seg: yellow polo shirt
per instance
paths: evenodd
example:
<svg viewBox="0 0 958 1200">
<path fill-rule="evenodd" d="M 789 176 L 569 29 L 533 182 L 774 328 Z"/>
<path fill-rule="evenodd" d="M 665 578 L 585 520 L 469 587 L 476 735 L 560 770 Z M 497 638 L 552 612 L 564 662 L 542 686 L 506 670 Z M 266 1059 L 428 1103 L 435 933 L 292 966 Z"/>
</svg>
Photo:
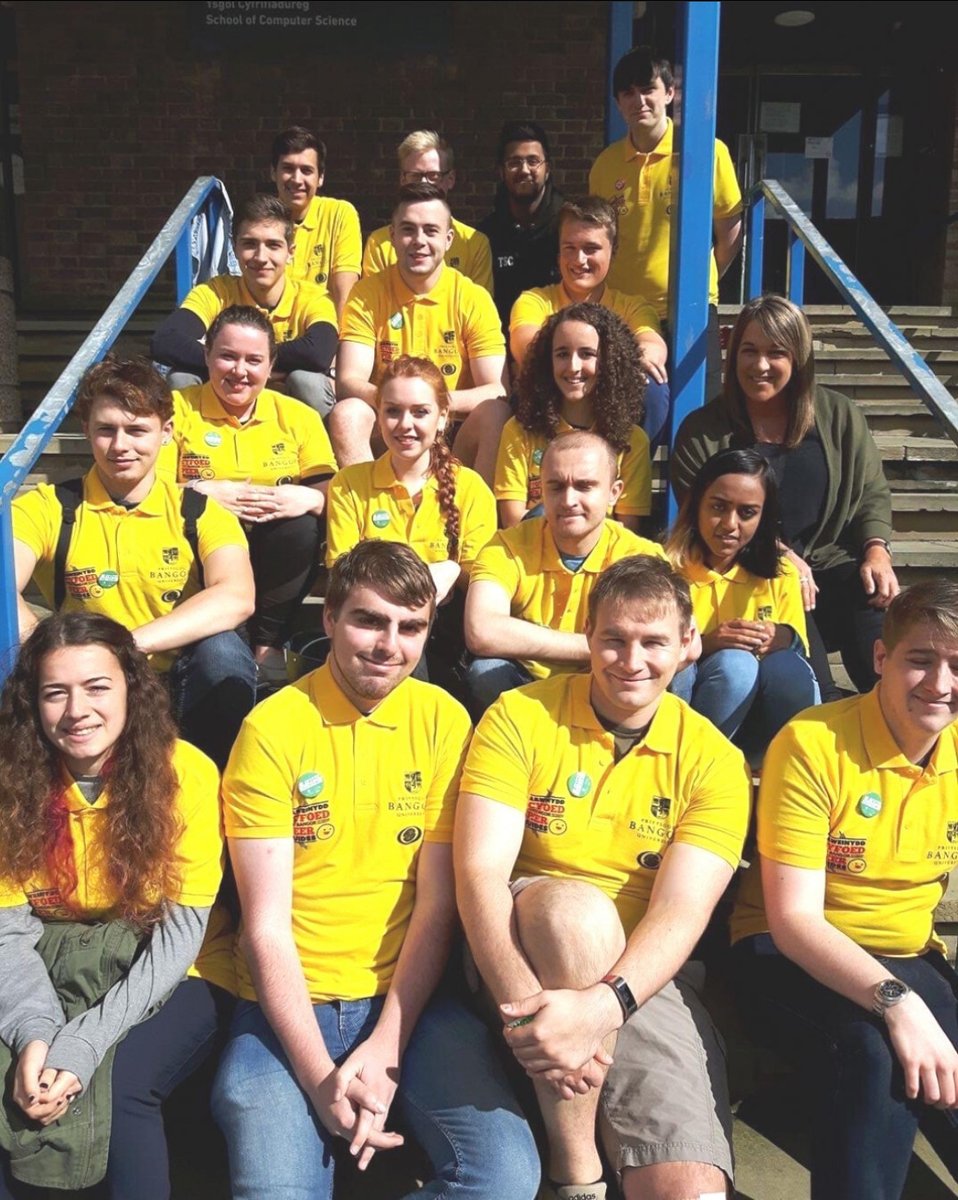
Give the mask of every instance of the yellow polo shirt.
<svg viewBox="0 0 958 1200">
<path fill-rule="evenodd" d="M 531 289 L 520 294 L 513 306 L 509 321 L 510 334 L 520 327 L 530 325 L 540 328 L 552 316 L 574 303 L 565 292 L 562 283 Z M 607 285 L 597 303 L 619 316 L 635 335 L 650 331 L 659 333 L 661 328 L 655 308 L 640 295 L 626 294 Z"/>
<path fill-rule="evenodd" d="M 734 869 L 738 866 L 749 817 L 751 786 L 743 755 L 704 717 L 665 692 L 644 739 L 616 763 L 614 736 L 603 728 L 590 702 L 591 675 L 565 675 L 505 692 L 485 713 L 476 730 L 463 772 L 461 789 L 524 812 L 525 830 L 512 877 L 544 876 L 582 880 L 596 886 L 615 902 L 627 937 L 644 916 L 662 858 L 672 843 L 695 845 L 716 855 Z"/>
<path fill-rule="evenodd" d="M 241 276 L 221 275 L 195 287 L 188 293 L 181 306 L 197 315 L 207 329 L 219 313 L 234 305 L 250 306 L 258 309 L 272 325 L 277 345 L 302 337 L 313 324 L 324 323 L 337 327 L 337 315 L 332 301 L 318 285 L 288 278 L 280 302 L 271 310 L 256 303 Z"/>
<path fill-rule="evenodd" d="M 783 556 L 780 560 L 780 574 L 772 579 L 766 579 L 749 572 L 739 565 L 734 565 L 725 575 L 713 570 L 700 561 L 689 561 L 678 572 L 688 581 L 696 626 L 702 635 L 710 633 L 726 622 L 736 619 L 770 621 L 791 627 L 800 637 L 808 654 L 807 629 L 798 570 Z"/>
<path fill-rule="evenodd" d="M 598 541 L 578 571 L 574 572 L 565 566 L 544 517 L 527 519 L 513 528 L 499 531 L 478 557 L 471 574 L 471 583 L 486 581 L 498 584 L 510 598 L 510 613 L 514 617 L 559 631 L 584 633 L 588 609 L 588 598 L 601 572 L 614 562 L 631 555 L 642 554 L 665 558 L 661 546 L 631 532 L 616 522 L 606 519 Z M 522 665 L 534 678 L 541 678 L 577 670 L 573 665 L 522 660 Z"/>
<path fill-rule="evenodd" d="M 444 257 L 447 266 L 459 271 L 492 294 L 493 284 L 491 249 L 487 236 L 476 229 L 452 218 L 453 240 Z M 391 231 L 388 225 L 374 231 L 367 239 L 363 255 L 362 266 L 363 275 L 368 276 L 383 270 L 397 261 L 396 252 L 391 240 Z"/>
<path fill-rule="evenodd" d="M 497 500 L 522 500 L 528 510 L 542 501 L 541 462 L 549 442 L 544 436 L 525 429 L 514 416 L 506 423 L 501 436 L 497 457 L 493 491 Z M 631 431 L 629 449 L 617 455 L 618 474 L 625 485 L 614 510 L 617 516 L 650 514 L 652 481 L 649 440 L 642 427 L 635 425 Z M 560 417 L 556 435 L 573 431 L 574 427 Z"/>
<path fill-rule="evenodd" d="M 678 156 L 673 154 L 673 125 L 671 118 L 657 147 L 646 155 L 636 151 L 628 136 L 606 148 L 595 161 L 589 174 L 589 193 L 602 197 L 617 210 L 619 245 L 608 276 L 608 284 L 628 294 L 643 296 L 652 303 L 661 319 L 668 317 L 669 261 L 672 211 L 678 183 Z M 713 219 L 725 219 L 741 211 L 741 194 L 728 148 L 723 142 L 715 140 Z M 718 271 L 713 253 L 710 265 L 709 301 L 714 305 L 718 303 Z"/>
<path fill-rule="evenodd" d="M 958 864 L 958 722 L 943 730 L 925 768 L 906 760 L 888 727 L 879 704 L 880 684 L 870 693 L 805 710 L 786 725 L 772 742 L 765 757 L 757 813 L 758 849 L 766 859 L 825 873 L 824 913 L 827 921 L 871 953 L 892 956 L 919 955 L 931 948 L 945 950 L 934 930 L 934 912 L 946 889 L 948 873 Z M 733 939 L 767 930 L 757 861 L 747 872 L 733 916 Z"/>
<path fill-rule="evenodd" d="M 425 563 L 444 562 L 449 558 L 444 519 L 439 503 L 438 482 L 435 476 L 429 477 L 415 501 L 396 477 L 388 453 L 373 462 L 358 463 L 341 470 L 330 482 L 327 509 L 327 566 L 331 566 L 342 555 L 366 539 L 402 542 L 409 545 Z M 494 497 L 482 478 L 469 468 L 458 465 L 453 468 L 455 476 L 454 502 L 460 513 L 459 542 L 457 560 L 468 575 L 477 556 L 497 531 L 497 519 Z"/>
<path fill-rule="evenodd" d="M 313 197 L 303 219 L 294 225 L 294 250 L 287 266 L 287 278 L 309 282 L 318 287 L 324 295 L 328 295 L 328 279 L 331 274 L 339 272 L 360 273 L 362 244 L 359 217 L 355 207 L 347 201 L 327 196 L 318 195 Z"/>
<path fill-rule="evenodd" d="M 337 465 L 324 424 L 317 413 L 301 402 L 266 388 L 259 393 L 252 414 L 243 424 L 225 409 L 209 382 L 174 393 L 174 444 L 177 462 L 176 477 L 181 482 L 199 479 L 247 480 L 256 485 L 291 483 L 335 473 Z"/>
<path fill-rule="evenodd" d="M 325 666 L 259 704 L 243 723 L 222 782 L 226 831 L 230 839 L 265 838 L 293 840 L 292 930 L 312 1002 L 369 997 L 387 992 L 415 904 L 417 858 L 421 842 L 451 843 L 460 772 L 471 729 L 465 710 L 441 689 L 408 678 L 367 716 L 352 707 Z M 238 994 L 247 999 L 256 999 L 246 960 L 237 958 Z"/>
<path fill-rule="evenodd" d="M 117 896 L 106 874 L 106 834 L 110 799 L 108 786 L 93 803 L 87 802 L 75 781 L 64 771 L 65 798 L 77 885 L 72 895 L 62 895 L 57 879 L 44 868 L 23 883 L 0 878 L 0 909 L 27 904 L 41 921 L 111 920 Z M 173 800 L 182 828 L 176 846 L 176 863 L 180 875 L 179 888 L 165 899 L 178 905 L 204 908 L 213 906 L 222 876 L 224 849 L 219 800 L 219 774 L 214 764 L 191 744 L 179 740 L 174 743 L 173 766 L 179 785 Z M 222 955 L 222 948 L 231 942 L 232 934 L 219 909 L 215 909 L 202 950 L 190 973 L 232 989 L 232 973 L 228 955 Z"/>
<path fill-rule="evenodd" d="M 372 382 L 378 384 L 386 365 L 401 355 L 425 357 L 439 367 L 450 390 L 473 387 L 468 360 L 505 354 L 505 344 L 498 315 L 489 292 L 455 269 L 444 268 L 433 290 L 420 296 L 412 293 L 403 281 L 396 264 L 360 280 L 353 289 L 343 315 L 340 338 L 376 348 Z"/>
<path fill-rule="evenodd" d="M 102 614 L 133 630 L 171 612 L 177 605 L 201 589 L 192 553 L 183 531 L 182 491 L 172 479 L 159 475 L 147 497 L 132 510 L 110 499 L 94 467 L 83 479 L 83 501 L 78 507 L 66 563 L 64 611 L 84 611 Z M 53 565 L 63 512 L 52 485 L 44 484 L 16 499 L 12 509 L 14 538 L 29 547 L 38 560 L 34 579 L 51 608 L 54 597 Z M 248 547 L 237 518 L 209 498 L 197 523 L 198 545 L 201 562 L 223 546 Z M 150 661 L 157 670 L 167 670 L 176 656 L 175 651 L 151 655 Z"/>
</svg>

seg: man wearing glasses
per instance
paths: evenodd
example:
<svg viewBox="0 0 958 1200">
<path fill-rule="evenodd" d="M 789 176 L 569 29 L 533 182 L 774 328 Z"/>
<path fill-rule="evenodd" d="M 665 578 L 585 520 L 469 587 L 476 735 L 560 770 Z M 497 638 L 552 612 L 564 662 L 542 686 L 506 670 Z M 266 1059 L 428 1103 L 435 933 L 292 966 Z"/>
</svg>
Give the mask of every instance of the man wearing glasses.
<svg viewBox="0 0 958 1200">
<path fill-rule="evenodd" d="M 433 130 L 420 130 L 409 134 L 397 148 L 400 187 L 424 183 L 432 184 L 448 195 L 455 183 L 454 154 L 450 145 Z M 453 238 L 444 258 L 445 264 L 457 270 L 485 288 L 491 294 L 494 287 L 489 239 L 474 228 L 453 218 L 452 223 Z M 389 225 L 373 231 L 367 240 L 363 256 L 362 269 L 365 276 L 381 271 L 396 261 Z"/>
<path fill-rule="evenodd" d="M 498 139 L 496 160 L 499 179 L 494 208 L 479 224 L 478 229 L 487 236 L 491 245 L 496 304 L 504 328 L 508 327 L 511 308 L 522 291 L 558 282 L 558 213 L 565 199 L 552 183 L 549 143 L 545 130 L 537 123 L 512 121 L 504 124 Z"/>
</svg>

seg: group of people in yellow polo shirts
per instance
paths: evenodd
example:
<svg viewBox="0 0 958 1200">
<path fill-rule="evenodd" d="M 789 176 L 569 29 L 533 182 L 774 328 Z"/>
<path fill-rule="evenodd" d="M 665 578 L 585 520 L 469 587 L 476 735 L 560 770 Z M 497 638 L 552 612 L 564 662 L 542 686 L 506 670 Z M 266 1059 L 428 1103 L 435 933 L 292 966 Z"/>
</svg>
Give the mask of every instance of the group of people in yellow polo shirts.
<svg viewBox="0 0 958 1200">
<path fill-rule="evenodd" d="M 557 208 L 557 275 L 518 296 L 508 325 L 517 374 L 516 409 L 510 406 L 504 330 L 492 298 L 496 246 L 451 216 L 452 151 L 435 133 L 413 133 L 399 148 L 401 194 L 390 225 L 362 244 L 354 208 L 321 195 L 326 153 L 307 130 L 286 130 L 273 148 L 275 195 L 239 208 L 234 237 L 242 274 L 199 284 L 158 332 L 153 349 L 176 368 L 174 391 L 149 364 L 108 359 L 85 377 L 77 405 L 95 460 L 84 480 L 39 487 L 14 503 L 15 559 L 24 645 L 0 707 L 0 1012 L 0 1049 L 10 1086 L 0 1117 L 0 1199 L 27 1185 L 76 1188 L 107 1180 L 112 1196 L 169 1200 L 161 1103 L 228 1029 L 211 1100 L 227 1142 L 233 1197 L 332 1195 L 337 1139 L 361 1170 L 412 1135 L 430 1163 L 424 1194 L 475 1200 L 605 1200 L 613 1174 L 624 1200 L 720 1200 L 733 1188 L 732 1123 L 722 1040 L 705 1005 L 696 948 L 724 895 L 733 905 L 727 966 L 755 1032 L 809 1074 L 813 1195 L 831 1200 L 900 1196 L 917 1127 L 958 1171 L 958 979 L 934 930 L 934 913 L 958 856 L 958 587 L 942 579 L 918 584 L 892 601 L 875 652 L 876 690 L 822 707 L 810 666 L 801 577 L 780 551 L 774 478 L 755 450 L 723 449 L 701 469 L 664 547 L 639 533 L 651 503 L 650 435 L 641 428 L 646 382 L 664 382 L 669 216 L 674 184 L 670 65 L 638 49 L 617 64 L 613 88 L 630 133 L 595 162 L 589 200 Z M 325 664 L 285 687 L 285 644 L 325 555 Z M 725 147 L 716 151 L 714 287 L 737 247 L 740 197 Z M 541 140 L 520 136 L 503 148 L 514 196 L 543 194 L 549 165 Z M 239 902 L 239 926 L 216 897 L 224 861 L 223 828 Z M 56 614 L 39 623 L 21 596 L 33 576 Z M 88 993 L 77 1009 L 70 973 L 79 954 Z M 538 1149 L 522 1108 L 535 1102 L 542 1122 Z M 531 1081 L 520 1104 L 503 1058 Z M 753 852 L 751 765 L 761 767 Z"/>
</svg>

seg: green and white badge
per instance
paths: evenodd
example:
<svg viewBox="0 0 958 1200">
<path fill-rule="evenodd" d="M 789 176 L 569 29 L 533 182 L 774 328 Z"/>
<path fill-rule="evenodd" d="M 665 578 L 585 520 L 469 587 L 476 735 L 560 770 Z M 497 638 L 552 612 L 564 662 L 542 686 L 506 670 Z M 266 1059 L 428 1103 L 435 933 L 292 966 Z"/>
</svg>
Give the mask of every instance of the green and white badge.
<svg viewBox="0 0 958 1200">
<path fill-rule="evenodd" d="M 588 774 L 581 772 L 576 772 L 569 776 L 567 783 L 568 788 L 571 795 L 577 798 L 585 797 L 591 791 L 592 785 L 592 781 Z"/>
<path fill-rule="evenodd" d="M 859 800 L 856 807 L 859 814 L 867 818 L 873 818 L 879 814 L 882 808 L 882 799 L 876 792 L 870 792 L 862 795 Z"/>
<path fill-rule="evenodd" d="M 297 786 L 298 790 L 303 797 L 309 799 L 313 798 L 321 793 L 325 786 L 325 780 L 323 775 L 317 772 L 308 772 L 300 776 L 297 782 Z"/>
</svg>

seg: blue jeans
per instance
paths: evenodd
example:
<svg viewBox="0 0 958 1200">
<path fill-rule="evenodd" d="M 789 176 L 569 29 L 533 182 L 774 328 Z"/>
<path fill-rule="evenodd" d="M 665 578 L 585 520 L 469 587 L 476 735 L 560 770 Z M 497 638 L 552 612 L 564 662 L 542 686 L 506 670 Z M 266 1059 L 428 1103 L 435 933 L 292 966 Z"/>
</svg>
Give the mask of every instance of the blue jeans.
<svg viewBox="0 0 958 1200">
<path fill-rule="evenodd" d="M 736 985 L 744 1012 L 757 1036 L 795 1064 L 807 1078 L 811 1089 L 807 1110 L 812 1120 L 811 1200 L 898 1200 L 903 1189 L 919 1124 L 953 1175 L 958 1171 L 958 1113 L 944 1112 L 905 1098 L 903 1073 L 882 1020 L 822 985 L 777 951 L 769 934 L 761 934 L 741 940 L 732 951 Z M 877 958 L 890 975 L 902 980 L 921 996 L 952 1043 L 958 1046 L 958 977 L 938 952 L 931 952 L 916 958 Z"/>
<path fill-rule="evenodd" d="M 227 631 L 204 638 L 180 651 L 169 672 L 169 682 L 173 712 L 184 738 L 206 753 L 223 770 L 240 726 L 255 703 L 256 669 L 250 649 L 235 631 Z"/>
<path fill-rule="evenodd" d="M 669 691 L 687 702 L 748 754 L 761 756 L 770 741 L 788 720 L 804 709 L 820 702 L 817 683 L 807 659 L 792 649 L 776 651 L 760 659 L 745 650 L 724 649 L 705 657 L 675 675 Z"/>
<path fill-rule="evenodd" d="M 474 714 L 476 719 L 504 692 L 531 682 L 533 677 L 516 661 L 497 658 L 475 658 L 468 666 L 466 676 L 467 685 L 473 702 Z"/>
<path fill-rule="evenodd" d="M 539 1159 L 534 1141 L 497 1060 L 492 1034 L 457 1001 L 437 995 L 421 1015 L 403 1058 L 394 1108 L 432 1162 L 435 1177 L 414 1193 L 416 1197 L 467 1200 L 533 1200 L 539 1184 Z M 212 1111 L 228 1142 L 233 1200 L 332 1200 L 334 1175 L 333 1138 L 317 1118 L 260 1006 L 241 1000 L 213 1089 Z M 371 1035 L 382 1008 L 383 997 L 364 1000 L 333 1002 L 313 1007 L 329 1055 L 338 1063 Z"/>
</svg>

